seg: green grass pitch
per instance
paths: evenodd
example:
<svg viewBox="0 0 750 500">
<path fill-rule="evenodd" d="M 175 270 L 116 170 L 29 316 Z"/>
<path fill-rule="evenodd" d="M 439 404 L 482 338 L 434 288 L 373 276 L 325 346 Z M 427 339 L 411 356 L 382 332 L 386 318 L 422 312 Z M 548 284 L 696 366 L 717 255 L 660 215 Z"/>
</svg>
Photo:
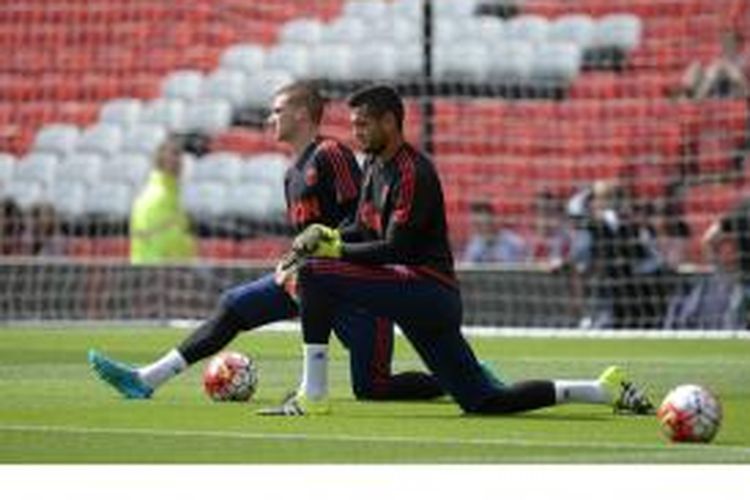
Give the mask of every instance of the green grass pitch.
<svg viewBox="0 0 750 500">
<path fill-rule="evenodd" d="M 289 389 L 295 386 L 300 368 L 299 334 L 247 333 L 238 338 L 230 348 L 253 354 L 260 366 L 260 387 L 250 403 L 213 403 L 203 394 L 200 382 L 203 363 L 162 388 L 151 401 L 125 401 L 91 375 L 86 360 L 86 350 L 92 346 L 121 359 L 141 364 L 170 349 L 186 332 L 172 329 L 51 329 L 0 329 L 0 464 L 33 464 L 56 463 L 83 464 L 231 463 L 254 464 L 315 463 L 319 464 L 386 463 L 459 464 L 498 463 L 672 463 L 750 463 L 750 342 L 741 340 L 632 340 L 471 338 L 478 355 L 512 379 L 541 377 L 591 378 L 613 361 L 625 365 L 638 380 L 647 381 L 654 399 L 660 400 L 668 389 L 680 383 L 694 382 L 707 385 L 718 393 L 724 408 L 724 423 L 715 442 L 709 445 L 666 444 L 653 417 L 615 416 L 607 407 L 582 405 L 561 406 L 509 417 L 467 417 L 448 399 L 425 403 L 388 403 L 356 402 L 349 393 L 347 356 L 335 341 L 331 362 L 332 415 L 306 418 L 274 418 L 255 416 L 255 409 L 275 403 Z M 398 369 L 421 367 L 408 343 L 398 338 L 395 364 Z"/>
</svg>

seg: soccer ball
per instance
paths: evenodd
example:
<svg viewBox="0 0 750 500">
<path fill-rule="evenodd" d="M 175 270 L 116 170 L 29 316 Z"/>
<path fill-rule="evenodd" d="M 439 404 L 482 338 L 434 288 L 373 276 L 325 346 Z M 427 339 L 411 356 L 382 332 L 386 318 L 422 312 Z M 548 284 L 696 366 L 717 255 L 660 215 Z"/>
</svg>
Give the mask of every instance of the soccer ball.
<svg viewBox="0 0 750 500">
<path fill-rule="evenodd" d="M 258 378 L 256 365 L 253 359 L 241 353 L 228 351 L 217 354 L 210 360 L 203 374 L 203 385 L 206 393 L 213 401 L 248 401 L 252 396 L 257 388 Z"/>
<path fill-rule="evenodd" d="M 662 430 L 666 437 L 675 442 L 699 442 L 708 443 L 714 438 L 718 431 L 722 420 L 722 410 L 720 402 L 715 395 L 705 388 L 698 385 L 690 384 L 678 386 L 668 393 L 657 411 L 657 416 L 661 423 Z"/>
</svg>

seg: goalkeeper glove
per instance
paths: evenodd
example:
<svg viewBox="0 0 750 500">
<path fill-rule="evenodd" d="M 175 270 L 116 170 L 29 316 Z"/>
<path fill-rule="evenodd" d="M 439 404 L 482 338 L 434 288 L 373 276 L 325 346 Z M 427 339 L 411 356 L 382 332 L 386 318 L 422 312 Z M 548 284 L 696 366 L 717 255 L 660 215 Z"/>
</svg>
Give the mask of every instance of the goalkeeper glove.
<svg viewBox="0 0 750 500">
<path fill-rule="evenodd" d="M 318 257 L 337 258 L 341 257 L 341 251 L 342 243 L 340 233 L 336 230 L 320 224 L 312 224 L 296 237 L 293 243 L 292 247 L 295 252 L 301 255 L 310 255 Z"/>
</svg>

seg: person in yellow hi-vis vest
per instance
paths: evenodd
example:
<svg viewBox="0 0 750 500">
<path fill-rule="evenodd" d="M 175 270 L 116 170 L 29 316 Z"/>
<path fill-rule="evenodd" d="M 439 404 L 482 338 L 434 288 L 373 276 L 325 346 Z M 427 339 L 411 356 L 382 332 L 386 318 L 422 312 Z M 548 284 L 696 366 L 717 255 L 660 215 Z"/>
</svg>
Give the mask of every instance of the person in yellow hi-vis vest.
<svg viewBox="0 0 750 500">
<path fill-rule="evenodd" d="M 171 136 L 158 148 L 154 167 L 144 187 L 135 200 L 132 208 L 130 220 L 130 259 L 132 264 L 155 264 L 184 261 L 196 257 L 197 249 L 195 238 L 191 231 L 190 221 L 181 203 L 180 196 L 180 177 L 183 165 L 180 143 L 177 137 Z"/>
</svg>

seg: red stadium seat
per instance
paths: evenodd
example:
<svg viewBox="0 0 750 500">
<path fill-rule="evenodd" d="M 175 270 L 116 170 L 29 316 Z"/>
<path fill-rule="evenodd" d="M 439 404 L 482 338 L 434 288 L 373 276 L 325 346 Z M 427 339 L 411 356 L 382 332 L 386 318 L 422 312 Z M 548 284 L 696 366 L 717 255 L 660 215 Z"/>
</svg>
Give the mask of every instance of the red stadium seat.
<svg viewBox="0 0 750 500">
<path fill-rule="evenodd" d="M 198 245 L 199 249 L 199 256 L 201 259 L 225 261 L 226 260 L 232 260 L 236 258 L 237 244 L 235 240 L 228 238 L 201 238 Z"/>
<path fill-rule="evenodd" d="M 266 260 L 277 260 L 285 252 L 290 248 L 291 242 L 289 238 L 277 237 L 259 237 L 240 241 L 237 246 L 235 257 L 240 260 L 247 261 Z"/>
</svg>

